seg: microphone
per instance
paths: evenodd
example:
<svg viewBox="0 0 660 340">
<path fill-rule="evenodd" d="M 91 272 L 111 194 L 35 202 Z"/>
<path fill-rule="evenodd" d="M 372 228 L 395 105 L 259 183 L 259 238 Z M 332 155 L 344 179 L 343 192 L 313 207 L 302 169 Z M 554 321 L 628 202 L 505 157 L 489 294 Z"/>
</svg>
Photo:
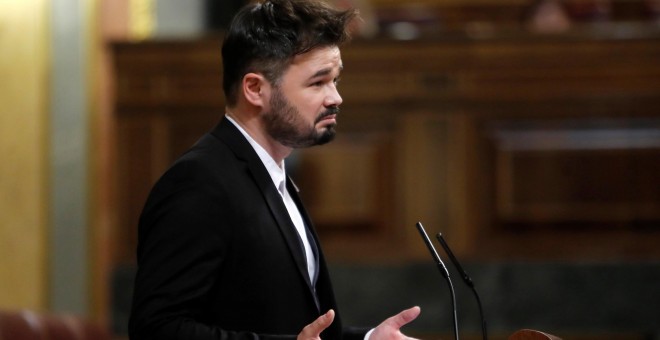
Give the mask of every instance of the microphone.
<svg viewBox="0 0 660 340">
<path fill-rule="evenodd" d="M 441 233 L 437 233 L 436 237 L 447 254 L 461 276 L 466 285 L 470 287 L 476 299 L 478 306 L 480 315 L 482 330 L 482 335 L 484 340 L 487 340 L 487 330 L 486 321 L 484 317 L 483 312 L 482 305 L 478 294 L 471 278 L 463 269 L 457 258 L 455 257 L 448 244 L 445 240 Z"/>
<path fill-rule="evenodd" d="M 448 271 L 446 267 L 441 259 L 423 227 L 421 222 L 417 222 L 416 226 L 420 234 L 431 254 L 437 265 L 439 270 L 448 283 L 449 288 L 451 297 L 453 314 L 453 321 L 454 339 L 459 340 L 458 331 L 456 300 L 454 288 Z"/>
</svg>

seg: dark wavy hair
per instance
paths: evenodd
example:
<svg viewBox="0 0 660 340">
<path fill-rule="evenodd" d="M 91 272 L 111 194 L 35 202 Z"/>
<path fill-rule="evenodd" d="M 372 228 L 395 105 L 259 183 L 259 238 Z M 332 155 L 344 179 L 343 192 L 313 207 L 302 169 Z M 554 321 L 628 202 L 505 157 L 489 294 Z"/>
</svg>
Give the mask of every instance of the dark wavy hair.
<svg viewBox="0 0 660 340">
<path fill-rule="evenodd" d="M 223 87 L 228 106 L 234 106 L 237 101 L 239 87 L 245 74 L 252 72 L 262 74 L 270 82 L 276 85 L 294 57 L 320 47 L 340 45 L 350 39 L 349 23 L 358 15 L 356 9 L 338 10 L 321 1 L 313 0 L 266 0 L 245 6 L 235 16 L 225 37 L 222 48 L 223 68 Z"/>
</svg>

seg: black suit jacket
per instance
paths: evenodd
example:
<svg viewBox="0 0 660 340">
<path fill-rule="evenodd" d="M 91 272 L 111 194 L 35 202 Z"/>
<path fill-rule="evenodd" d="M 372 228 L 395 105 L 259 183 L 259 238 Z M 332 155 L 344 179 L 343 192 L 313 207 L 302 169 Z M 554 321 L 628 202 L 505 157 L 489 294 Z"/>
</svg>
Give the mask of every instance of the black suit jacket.
<svg viewBox="0 0 660 340">
<path fill-rule="evenodd" d="M 138 266 L 129 329 L 131 340 L 162 339 L 249 339 L 294 338 L 306 325 L 331 308 L 337 312 L 334 323 L 322 335 L 323 339 L 361 339 L 367 330 L 342 328 L 327 268 L 310 220 L 291 181 L 287 180 L 288 189 L 312 234 L 318 250 L 319 263 L 316 287 L 310 285 L 302 244 L 281 198 L 261 160 L 245 138 L 231 122 L 223 119 L 215 129 L 204 136 L 159 179 L 149 196 L 139 221 L 137 258 Z"/>
</svg>

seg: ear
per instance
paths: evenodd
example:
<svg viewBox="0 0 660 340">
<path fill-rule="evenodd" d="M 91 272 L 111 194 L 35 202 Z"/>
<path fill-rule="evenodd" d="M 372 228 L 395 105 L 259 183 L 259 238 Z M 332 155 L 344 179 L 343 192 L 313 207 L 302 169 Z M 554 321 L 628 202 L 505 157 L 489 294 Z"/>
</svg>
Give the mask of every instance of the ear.
<svg viewBox="0 0 660 340">
<path fill-rule="evenodd" d="M 242 86 L 242 90 L 247 102 L 255 106 L 263 108 L 267 104 L 266 98 L 268 98 L 268 94 L 270 89 L 270 85 L 263 75 L 255 73 L 248 73 L 243 77 Z"/>
</svg>

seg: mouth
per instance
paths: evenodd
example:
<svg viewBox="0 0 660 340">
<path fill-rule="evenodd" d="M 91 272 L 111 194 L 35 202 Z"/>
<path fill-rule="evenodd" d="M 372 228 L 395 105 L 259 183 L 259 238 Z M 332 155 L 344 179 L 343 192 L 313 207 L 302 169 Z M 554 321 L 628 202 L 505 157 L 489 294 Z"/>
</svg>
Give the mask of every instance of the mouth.
<svg viewBox="0 0 660 340">
<path fill-rule="evenodd" d="M 326 114 L 328 115 L 321 116 L 319 120 L 319 121 L 332 120 L 336 120 L 336 114 Z"/>
<path fill-rule="evenodd" d="M 338 112 L 339 114 L 339 109 L 337 108 L 332 108 L 327 110 L 317 118 L 317 123 L 331 121 L 336 122 L 337 116 Z"/>
<path fill-rule="evenodd" d="M 336 116 L 338 115 L 334 114 L 327 114 L 318 118 L 315 125 L 319 128 L 329 128 L 333 127 L 337 125 Z"/>
</svg>

